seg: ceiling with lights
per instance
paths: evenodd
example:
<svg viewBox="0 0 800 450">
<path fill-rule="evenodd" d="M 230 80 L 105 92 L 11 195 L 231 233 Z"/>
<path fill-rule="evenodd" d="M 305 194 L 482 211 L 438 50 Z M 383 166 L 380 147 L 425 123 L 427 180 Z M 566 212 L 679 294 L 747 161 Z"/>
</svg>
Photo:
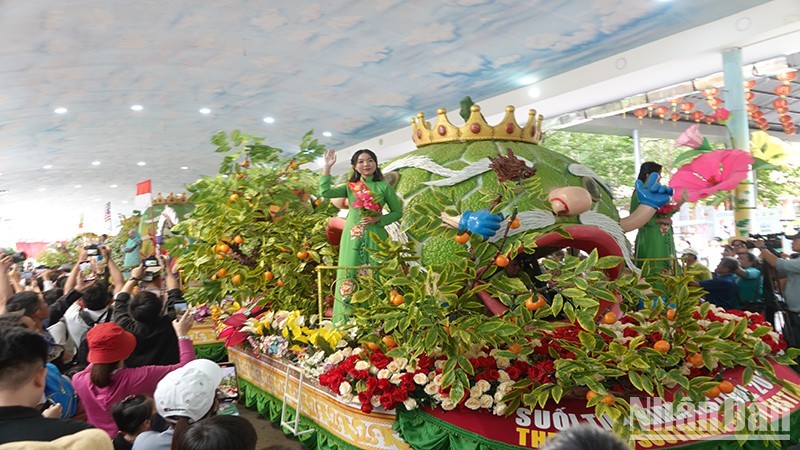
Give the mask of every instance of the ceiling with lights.
<svg viewBox="0 0 800 450">
<path fill-rule="evenodd" d="M 112 215 L 131 213 L 136 183 L 151 178 L 154 193 L 178 192 L 201 176 L 215 174 L 221 159 L 208 140 L 216 130 L 237 130 L 266 137 L 268 143 L 292 152 L 305 132 L 313 129 L 320 141 L 348 153 L 358 146 L 370 146 L 385 161 L 411 149 L 408 120 L 421 110 L 430 118 L 440 106 L 457 111 L 459 100 L 467 94 L 480 103 L 487 118 L 501 114 L 506 103 L 517 105 L 520 120 L 532 106 L 551 118 L 720 71 L 722 48 L 742 45 L 746 63 L 799 51 L 784 42 L 800 42 L 800 5 L 791 0 L 712 0 L 695 3 L 687 0 L 536 0 L 524 2 L 453 0 L 434 3 L 392 0 L 317 2 L 249 2 L 238 0 L 108 2 L 101 0 L 40 0 L 32 2 L 0 1 L 0 203 L 0 246 L 21 240 L 53 240 L 73 237 L 83 216 L 85 231 L 107 232 L 103 219 L 104 204 L 111 201 Z M 538 91 L 538 100 L 531 100 L 531 87 Z"/>
</svg>

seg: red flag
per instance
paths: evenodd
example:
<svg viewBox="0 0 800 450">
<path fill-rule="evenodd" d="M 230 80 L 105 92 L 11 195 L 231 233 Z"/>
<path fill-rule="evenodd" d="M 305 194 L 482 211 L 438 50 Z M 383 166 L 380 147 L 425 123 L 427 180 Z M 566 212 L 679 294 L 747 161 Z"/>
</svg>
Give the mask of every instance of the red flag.
<svg viewBox="0 0 800 450">
<path fill-rule="evenodd" d="M 137 190 L 136 195 L 134 201 L 134 208 L 142 212 L 143 213 L 146 209 L 152 205 L 151 184 L 151 180 L 146 180 L 137 184 Z"/>
</svg>

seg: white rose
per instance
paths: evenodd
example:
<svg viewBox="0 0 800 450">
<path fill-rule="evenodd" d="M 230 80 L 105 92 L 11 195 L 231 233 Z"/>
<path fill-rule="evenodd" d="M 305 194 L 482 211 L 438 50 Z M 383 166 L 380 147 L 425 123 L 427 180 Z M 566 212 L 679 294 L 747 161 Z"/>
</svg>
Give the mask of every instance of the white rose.
<svg viewBox="0 0 800 450">
<path fill-rule="evenodd" d="M 434 367 L 437 369 L 441 369 L 444 367 L 445 361 L 443 360 L 436 360 L 434 364 Z"/>
<path fill-rule="evenodd" d="M 357 355 L 363 352 L 364 350 L 363 348 L 359 347 L 356 348 L 352 350 L 352 355 Z"/>
<path fill-rule="evenodd" d="M 503 403 L 497 403 L 494 407 L 493 411 L 495 415 L 501 416 L 505 414 L 507 408 L 507 404 Z"/>
<path fill-rule="evenodd" d="M 413 379 L 416 384 L 421 385 L 425 385 L 428 381 L 428 376 L 422 373 L 418 373 L 414 375 Z"/>
<path fill-rule="evenodd" d="M 433 383 L 434 383 L 439 386 L 441 386 L 442 382 L 443 376 L 442 374 L 437 374 L 433 379 Z"/>
<path fill-rule="evenodd" d="M 436 383 L 431 382 L 424 387 L 424 392 L 429 395 L 434 395 L 438 393 L 439 391 L 439 385 L 434 384 Z"/>
<path fill-rule="evenodd" d="M 380 379 L 389 379 L 391 375 L 390 371 L 387 369 L 382 369 L 377 372 L 377 378 Z"/>
<path fill-rule="evenodd" d="M 483 393 L 483 392 L 479 386 L 475 385 L 470 388 L 470 397 L 473 398 L 479 398 Z"/>
<path fill-rule="evenodd" d="M 408 364 L 408 359 L 403 357 L 401 357 L 393 360 L 393 362 L 396 362 L 398 366 L 398 370 L 403 370 Z"/>
<path fill-rule="evenodd" d="M 681 374 L 687 376 L 691 373 L 691 369 L 688 364 L 682 364 L 679 369 Z"/>
<path fill-rule="evenodd" d="M 503 399 L 507 392 L 506 391 L 502 391 L 499 389 L 495 392 L 494 396 L 494 400 L 497 402 L 499 402 Z"/>
<path fill-rule="evenodd" d="M 370 368 L 370 363 L 367 361 L 361 360 L 355 363 L 355 370 L 366 370 Z"/>
<path fill-rule="evenodd" d="M 390 378 L 390 382 L 393 384 L 398 385 L 402 382 L 403 376 L 402 374 L 396 373 L 394 374 L 392 374 Z"/>
<path fill-rule="evenodd" d="M 497 379 L 501 382 L 506 382 L 511 380 L 508 374 L 505 370 L 499 370 L 498 372 L 499 374 L 499 378 Z"/>
<path fill-rule="evenodd" d="M 446 411 L 453 410 L 458 405 L 451 398 L 447 397 L 442 400 L 441 405 L 442 409 Z"/>
<path fill-rule="evenodd" d="M 480 399 L 480 404 L 481 408 L 487 409 L 491 408 L 494 402 L 494 399 L 489 395 L 483 395 Z"/>
<path fill-rule="evenodd" d="M 411 398 L 407 398 L 407 399 L 403 401 L 403 403 L 407 410 L 413 410 L 417 408 L 417 403 L 415 399 Z"/>
<path fill-rule="evenodd" d="M 471 397 L 473 398 L 469 398 L 465 403 L 465 406 L 470 409 L 472 410 L 476 410 L 480 408 L 481 406 L 481 402 L 479 398 L 477 398 Z"/>
<path fill-rule="evenodd" d="M 393 360 L 387 365 L 386 369 L 390 371 L 391 372 L 398 372 L 400 369 L 399 364 L 395 361 L 397 360 Z"/>
<path fill-rule="evenodd" d="M 352 395 L 349 395 L 345 396 L 340 396 L 340 401 L 344 403 L 354 403 L 357 398 L 357 397 Z"/>
<path fill-rule="evenodd" d="M 481 389 L 481 393 L 484 393 L 491 389 L 491 385 L 488 381 L 484 380 L 480 380 L 475 384 Z"/>
<path fill-rule="evenodd" d="M 341 353 L 343 352 L 337 352 L 333 354 L 328 358 L 328 362 L 335 365 L 335 364 L 339 364 L 341 362 L 345 359 L 345 356 Z"/>
<path fill-rule="evenodd" d="M 352 390 L 352 386 L 347 382 L 342 382 L 339 387 L 339 393 L 340 395 L 345 396 L 351 394 Z"/>
<path fill-rule="evenodd" d="M 500 369 L 504 369 L 510 366 L 511 364 L 510 360 L 511 359 L 502 357 L 496 359 L 496 364 L 499 370 Z"/>
<path fill-rule="evenodd" d="M 380 405 L 380 397 L 376 395 L 375 395 L 371 397 L 370 402 L 373 407 L 379 407 Z"/>
</svg>

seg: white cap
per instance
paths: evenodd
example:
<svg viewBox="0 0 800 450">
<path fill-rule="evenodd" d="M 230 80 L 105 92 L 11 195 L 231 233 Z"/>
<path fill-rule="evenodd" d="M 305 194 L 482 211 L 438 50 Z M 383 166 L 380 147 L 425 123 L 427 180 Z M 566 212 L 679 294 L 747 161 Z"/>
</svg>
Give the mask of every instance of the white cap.
<svg viewBox="0 0 800 450">
<path fill-rule="evenodd" d="M 216 390 L 223 378 L 223 371 L 215 362 L 205 359 L 199 359 L 189 362 L 184 366 L 169 373 L 159 382 L 154 394 L 154 398 L 158 413 L 166 419 L 174 419 L 180 416 L 188 418 L 190 422 L 195 422 L 205 417 L 214 404 Z"/>
<path fill-rule="evenodd" d="M 683 251 L 683 255 L 690 254 L 695 256 L 696 257 L 700 256 L 696 249 L 691 248 L 687 248 Z"/>
</svg>

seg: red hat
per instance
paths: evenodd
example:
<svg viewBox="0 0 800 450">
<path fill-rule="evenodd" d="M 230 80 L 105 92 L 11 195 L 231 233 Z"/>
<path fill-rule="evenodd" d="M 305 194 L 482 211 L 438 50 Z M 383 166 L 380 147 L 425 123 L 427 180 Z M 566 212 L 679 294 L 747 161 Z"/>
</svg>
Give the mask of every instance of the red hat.
<svg viewBox="0 0 800 450">
<path fill-rule="evenodd" d="M 109 322 L 96 325 L 87 332 L 86 337 L 89 349 L 87 360 L 91 363 L 113 363 L 127 359 L 136 347 L 136 339 L 133 334 L 125 330 L 116 323 L 112 322 Z"/>
</svg>

